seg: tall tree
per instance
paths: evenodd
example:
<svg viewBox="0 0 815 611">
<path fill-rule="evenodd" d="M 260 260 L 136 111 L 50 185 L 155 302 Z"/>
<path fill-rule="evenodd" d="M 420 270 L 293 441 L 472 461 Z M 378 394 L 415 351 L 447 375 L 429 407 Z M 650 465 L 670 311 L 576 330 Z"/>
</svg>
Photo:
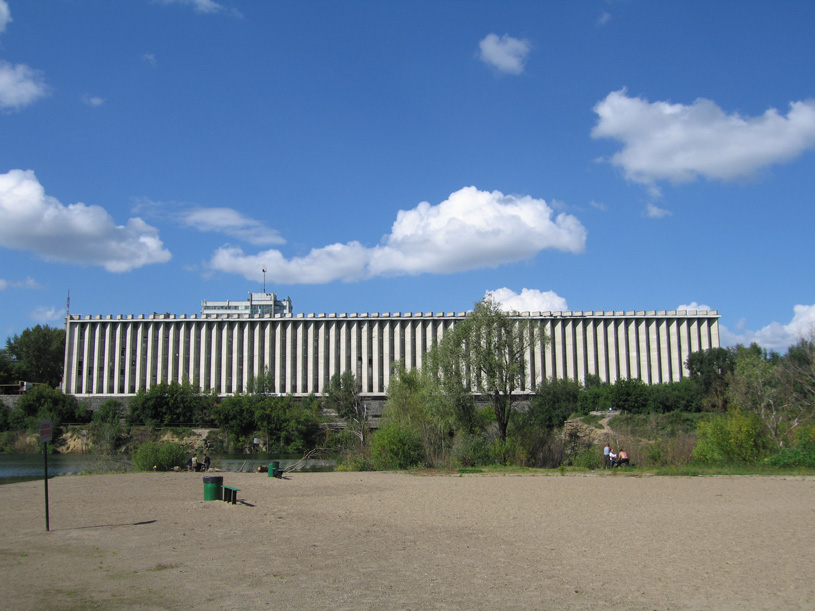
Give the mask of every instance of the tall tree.
<svg viewBox="0 0 815 611">
<path fill-rule="evenodd" d="M 349 429 L 358 437 L 360 444 L 364 446 L 367 427 L 367 409 L 360 396 L 361 392 L 361 386 L 352 371 L 347 371 L 341 374 L 334 374 L 330 379 L 324 395 L 327 408 L 334 410 L 338 416 L 345 420 Z"/>
<path fill-rule="evenodd" d="M 781 367 L 776 358 L 770 358 L 758 345 L 754 344 L 750 348 L 737 347 L 734 370 L 730 377 L 728 393 L 732 406 L 754 414 L 758 417 L 776 446 L 781 447 L 791 434 L 803 421 L 804 412 L 794 403 L 790 388 L 781 382 Z"/>
<path fill-rule="evenodd" d="M 513 411 L 513 404 L 521 387 L 528 368 L 527 357 L 530 347 L 538 342 L 545 343 L 549 340 L 538 326 L 530 324 L 529 320 L 504 312 L 492 298 L 488 296 L 475 304 L 474 311 L 443 336 L 438 345 L 438 358 L 439 372 L 446 383 L 452 382 L 459 387 L 476 391 L 490 400 L 495 416 L 501 441 L 506 441 L 508 425 Z"/>
<path fill-rule="evenodd" d="M 6 349 L 16 363 L 17 377 L 28 382 L 43 383 L 55 388 L 60 385 L 63 373 L 65 350 L 65 330 L 38 325 L 8 339 Z"/>
<path fill-rule="evenodd" d="M 735 367 L 735 353 L 727 348 L 712 348 L 691 353 L 686 362 L 691 378 L 699 385 L 702 396 L 702 406 L 710 410 L 727 411 L 727 391 L 728 377 L 733 371 Z"/>
</svg>

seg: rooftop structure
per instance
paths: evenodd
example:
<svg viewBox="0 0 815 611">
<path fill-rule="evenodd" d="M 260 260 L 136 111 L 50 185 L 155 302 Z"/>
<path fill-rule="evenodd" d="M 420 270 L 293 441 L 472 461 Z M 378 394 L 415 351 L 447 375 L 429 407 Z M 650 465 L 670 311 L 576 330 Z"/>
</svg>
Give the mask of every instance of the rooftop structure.
<svg viewBox="0 0 815 611">
<path fill-rule="evenodd" d="M 220 301 L 202 301 L 201 315 L 214 314 L 219 315 L 240 314 L 248 314 L 266 316 L 283 315 L 292 316 L 292 308 L 291 299 L 278 300 L 275 293 L 257 293 L 249 292 L 249 300 L 239 301 L 232 300 Z"/>
</svg>

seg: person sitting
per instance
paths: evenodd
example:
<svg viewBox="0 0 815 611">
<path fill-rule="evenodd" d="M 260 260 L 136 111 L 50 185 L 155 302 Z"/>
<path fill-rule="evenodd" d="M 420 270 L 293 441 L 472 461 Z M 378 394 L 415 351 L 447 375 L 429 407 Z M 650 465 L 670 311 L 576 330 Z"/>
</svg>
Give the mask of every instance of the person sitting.
<svg viewBox="0 0 815 611">
<path fill-rule="evenodd" d="M 610 464 L 612 468 L 616 466 L 617 466 L 617 462 L 618 454 L 616 453 L 612 450 L 610 450 L 609 455 Z"/>
<path fill-rule="evenodd" d="M 204 471 L 205 472 L 209 470 L 211 462 L 209 455 L 205 453 L 202 466 L 202 471 Z"/>
<path fill-rule="evenodd" d="M 630 464 L 629 458 L 627 452 L 620 448 L 617 458 L 617 463 L 616 463 L 618 467 L 623 464 Z"/>
</svg>

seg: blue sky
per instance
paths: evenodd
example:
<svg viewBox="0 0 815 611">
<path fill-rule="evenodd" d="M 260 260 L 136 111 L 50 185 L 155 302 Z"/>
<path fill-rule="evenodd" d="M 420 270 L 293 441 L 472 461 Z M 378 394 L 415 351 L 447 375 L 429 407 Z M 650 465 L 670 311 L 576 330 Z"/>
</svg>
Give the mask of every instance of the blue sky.
<svg viewBox="0 0 815 611">
<path fill-rule="evenodd" d="M 815 2 L 462 1 L 84 0 L 0 0 L 0 328 L 5 338 L 36 324 L 62 325 L 68 293 L 74 314 L 199 313 L 201 299 L 243 299 L 265 287 L 292 300 L 295 313 L 467 311 L 488 292 L 518 310 L 631 310 L 714 309 L 720 312 L 723 345 L 754 342 L 781 352 L 815 326 L 815 290 L 812 279 L 815 176 Z"/>
</svg>

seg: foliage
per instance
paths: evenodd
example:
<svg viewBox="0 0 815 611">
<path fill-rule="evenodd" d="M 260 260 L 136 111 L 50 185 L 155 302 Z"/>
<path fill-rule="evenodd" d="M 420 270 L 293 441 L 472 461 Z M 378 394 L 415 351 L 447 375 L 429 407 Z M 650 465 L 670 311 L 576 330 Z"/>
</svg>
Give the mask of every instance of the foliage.
<svg viewBox="0 0 815 611">
<path fill-rule="evenodd" d="M 811 443 L 802 444 L 787 448 L 783 448 L 777 453 L 767 458 L 765 463 L 777 467 L 802 467 L 815 468 L 815 443 Z"/>
<path fill-rule="evenodd" d="M 322 420 L 318 400 L 311 394 L 310 396 L 297 402 L 292 396 L 280 397 L 263 397 L 254 404 L 254 420 L 256 428 L 267 438 L 267 451 L 287 454 L 303 452 L 317 445 L 322 432 Z"/>
<path fill-rule="evenodd" d="M 770 358 L 755 344 L 749 348 L 739 347 L 736 353 L 736 365 L 730 377 L 729 397 L 732 404 L 738 408 L 756 414 L 777 447 L 781 447 L 785 441 L 789 441 L 795 429 L 808 418 L 810 411 L 800 404 L 795 402 L 789 385 L 783 383 L 781 377 L 781 367 L 777 359 Z"/>
<path fill-rule="evenodd" d="M 433 354 L 428 361 L 441 381 L 441 387 L 450 394 L 457 395 L 470 390 L 476 391 L 491 402 L 500 438 L 506 441 L 509 422 L 513 413 L 515 394 L 520 388 L 526 372 L 526 355 L 530 346 L 548 340 L 538 326 L 531 325 L 529 320 L 515 317 L 502 311 L 494 300 L 487 296 L 475 305 L 474 311 L 444 335 L 434 347 Z"/>
<path fill-rule="evenodd" d="M 212 417 L 215 422 L 224 432 L 232 444 L 240 444 L 244 442 L 246 437 L 255 431 L 255 401 L 251 395 L 239 394 L 232 396 L 225 397 L 215 404 L 212 409 Z"/>
<path fill-rule="evenodd" d="M 14 362 L 11 355 L 7 349 L 0 349 L 0 384 L 11 384 L 19 381 L 14 368 Z"/>
<path fill-rule="evenodd" d="M 44 419 L 50 419 L 54 429 L 67 422 L 87 422 L 89 414 L 88 410 L 79 404 L 75 397 L 63 394 L 61 390 L 45 385 L 37 385 L 25 394 L 20 396 L 15 407 L 10 414 L 10 428 L 17 429 L 27 428 L 34 431 L 38 426 L 38 421 Z"/>
<path fill-rule="evenodd" d="M 579 399 L 582 388 L 578 380 L 551 378 L 543 381 L 537 388 L 535 394 L 531 399 L 528 409 L 517 416 L 516 421 L 517 428 L 533 427 L 548 431 L 562 426 L 571 414 L 578 412 L 579 406 Z"/>
<path fill-rule="evenodd" d="M 643 413 L 648 410 L 648 388 L 642 380 L 635 378 L 621 378 L 616 381 L 611 390 L 611 405 L 614 409 L 634 414 Z"/>
<path fill-rule="evenodd" d="M 609 424 L 617 434 L 626 434 L 639 438 L 656 440 L 695 432 L 697 425 L 707 415 L 698 413 L 677 412 L 636 414 L 623 413 L 616 416 Z"/>
<path fill-rule="evenodd" d="M 92 421 L 96 423 L 119 424 L 124 412 L 124 410 L 122 402 L 116 399 L 111 398 L 106 400 L 93 412 Z"/>
<path fill-rule="evenodd" d="M 592 383 L 592 385 L 585 387 L 578 397 L 578 404 L 577 413 L 581 415 L 586 415 L 594 411 L 600 411 L 607 412 L 612 406 L 612 393 L 614 386 L 607 384 L 602 384 Z"/>
<path fill-rule="evenodd" d="M 167 383 L 163 382 L 152 387 L 148 390 L 139 390 L 135 396 L 130 400 L 129 406 L 128 423 L 133 424 L 149 424 L 153 423 L 170 424 L 188 424 L 204 422 L 213 403 L 213 395 L 205 394 L 193 386 L 187 379 L 181 383 L 175 382 Z"/>
<path fill-rule="evenodd" d="M 134 452 L 132 460 L 136 469 L 140 471 L 148 471 L 152 470 L 163 471 L 168 471 L 173 469 L 173 467 L 183 467 L 187 458 L 187 452 L 181 444 L 170 442 L 147 442 L 142 445 Z"/>
<path fill-rule="evenodd" d="M 653 413 L 686 412 L 698 412 L 702 410 L 702 395 L 699 384 L 688 377 L 678 382 L 652 385 L 648 388 L 648 411 Z"/>
<path fill-rule="evenodd" d="M 767 453 L 768 441 L 763 424 L 756 414 L 732 409 L 727 414 L 715 415 L 698 423 L 697 428 L 697 446 L 693 454 L 694 460 L 704 463 L 747 463 L 759 461 Z"/>
<path fill-rule="evenodd" d="M 380 428 L 373 437 L 371 445 L 371 452 L 374 466 L 377 470 L 408 469 L 423 465 L 425 460 L 424 447 L 420 438 L 410 429 L 391 424 Z"/>
<path fill-rule="evenodd" d="M 6 349 L 13 360 L 16 379 L 32 382 L 47 384 L 52 387 L 56 387 L 60 385 L 63 373 L 65 349 L 65 330 L 46 326 L 36 325 L 35 327 L 26 329 L 20 334 L 7 339 Z"/>
<path fill-rule="evenodd" d="M 459 403 L 440 390 L 438 380 L 425 369 L 406 370 L 401 364 L 397 364 L 388 388 L 388 397 L 382 414 L 381 427 L 396 427 L 408 432 L 420 440 L 425 458 L 429 464 L 438 466 L 447 462 L 457 434 L 466 433 L 475 428 L 476 416 L 471 396 L 465 406 Z"/>
<path fill-rule="evenodd" d="M 493 454 L 491 444 L 484 436 L 468 434 L 465 434 L 457 439 L 452 452 L 455 463 L 463 467 L 475 467 L 493 464 Z"/>
<path fill-rule="evenodd" d="M 3 432 L 9 430 L 10 422 L 9 410 L 4 404 L 0 404 L 0 432 Z"/>
<path fill-rule="evenodd" d="M 734 352 L 725 348 L 712 348 L 706 350 L 698 351 L 690 354 L 686 363 L 691 379 L 698 385 L 701 396 L 701 401 L 705 409 L 723 412 L 727 410 L 727 395 L 728 377 L 735 369 L 735 357 Z"/>
<path fill-rule="evenodd" d="M 604 459 L 602 453 L 597 448 L 591 447 L 581 451 L 571 458 L 571 462 L 572 466 L 594 470 L 602 468 Z"/>
<path fill-rule="evenodd" d="M 352 371 L 346 371 L 341 374 L 334 374 L 330 379 L 326 389 L 324 397 L 327 407 L 334 410 L 339 416 L 345 420 L 349 428 L 357 437 L 361 446 L 365 445 L 367 429 L 367 409 L 360 396 L 361 386 Z"/>
</svg>

